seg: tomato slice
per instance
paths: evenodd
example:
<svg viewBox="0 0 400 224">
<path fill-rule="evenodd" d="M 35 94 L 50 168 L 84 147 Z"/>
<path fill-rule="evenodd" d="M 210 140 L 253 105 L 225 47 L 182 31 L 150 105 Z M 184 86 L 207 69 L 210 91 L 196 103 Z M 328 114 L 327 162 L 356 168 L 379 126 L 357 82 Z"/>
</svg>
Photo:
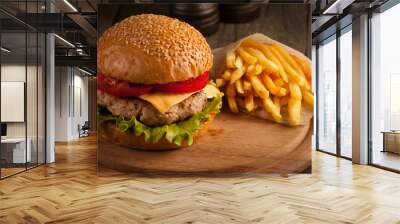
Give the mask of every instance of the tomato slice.
<svg viewBox="0 0 400 224">
<path fill-rule="evenodd" d="M 209 72 L 206 72 L 201 75 L 195 78 L 188 80 L 179 82 L 163 84 L 159 85 L 156 87 L 157 91 L 167 93 L 185 93 L 198 91 L 202 89 L 207 85 L 209 76 Z"/>
<path fill-rule="evenodd" d="M 206 72 L 201 75 L 195 78 L 188 80 L 179 82 L 163 84 L 148 85 L 142 84 L 141 85 L 129 83 L 129 82 L 119 80 L 109 77 L 104 76 L 106 75 L 100 74 L 98 76 L 98 89 L 100 90 L 116 96 L 125 97 L 138 96 L 153 92 L 174 93 L 185 93 L 198 91 L 202 89 L 207 85 L 209 76 L 209 72 Z"/>
<path fill-rule="evenodd" d="M 135 85 L 124 81 L 120 81 L 109 77 L 107 77 L 102 74 L 101 74 L 99 75 L 98 76 L 98 89 L 100 90 L 116 96 L 124 97 L 137 96 L 143 95 L 151 92 L 154 87 L 153 85 Z"/>
</svg>

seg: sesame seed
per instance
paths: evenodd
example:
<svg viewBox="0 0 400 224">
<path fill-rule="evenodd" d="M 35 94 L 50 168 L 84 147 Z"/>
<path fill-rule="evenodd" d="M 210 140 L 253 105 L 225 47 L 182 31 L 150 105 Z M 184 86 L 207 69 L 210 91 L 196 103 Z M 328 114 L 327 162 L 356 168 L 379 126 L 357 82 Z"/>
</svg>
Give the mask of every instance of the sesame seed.
<svg viewBox="0 0 400 224">
<path fill-rule="evenodd" d="M 211 66 L 211 62 L 207 61 L 213 56 L 210 48 L 202 34 L 190 25 L 181 21 L 166 16 L 150 14 L 142 14 L 129 17 L 109 28 L 102 36 L 99 41 L 99 46 L 104 42 L 115 42 L 129 46 L 134 46 L 150 56 L 156 57 L 165 60 L 169 60 L 168 63 L 183 65 Z"/>
</svg>

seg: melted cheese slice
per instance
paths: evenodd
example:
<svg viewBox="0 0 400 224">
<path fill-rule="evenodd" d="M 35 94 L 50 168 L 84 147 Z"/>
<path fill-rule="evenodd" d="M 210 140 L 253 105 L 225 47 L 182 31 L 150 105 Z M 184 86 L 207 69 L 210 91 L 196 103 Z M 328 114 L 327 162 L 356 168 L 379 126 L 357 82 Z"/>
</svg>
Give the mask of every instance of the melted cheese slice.
<svg viewBox="0 0 400 224">
<path fill-rule="evenodd" d="M 161 93 L 157 93 L 147 94 L 139 96 L 139 98 L 144 100 L 152 104 L 159 112 L 164 113 L 169 110 L 172 106 L 181 102 L 192 95 L 198 91 L 195 92 L 178 94 Z M 219 94 L 221 94 L 219 90 L 215 87 L 209 84 L 202 90 L 207 94 L 207 98 L 212 98 L 218 95 Z"/>
</svg>

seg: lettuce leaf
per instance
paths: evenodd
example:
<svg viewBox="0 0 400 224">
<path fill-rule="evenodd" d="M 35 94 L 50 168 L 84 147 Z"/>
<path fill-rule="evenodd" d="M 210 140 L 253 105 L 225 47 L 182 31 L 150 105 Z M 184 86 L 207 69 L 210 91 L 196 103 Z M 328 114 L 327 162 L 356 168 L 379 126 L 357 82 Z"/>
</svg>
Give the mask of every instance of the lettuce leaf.
<svg viewBox="0 0 400 224">
<path fill-rule="evenodd" d="M 208 101 L 204 110 L 183 121 L 178 122 L 161 126 L 148 126 L 139 121 L 133 116 L 129 119 L 112 115 L 107 109 L 99 106 L 97 113 L 97 118 L 100 125 L 103 122 L 110 121 L 114 122 L 119 129 L 124 132 L 132 131 L 136 136 L 145 135 L 145 141 L 155 143 L 162 139 L 164 137 L 168 142 L 173 143 L 180 146 L 183 142 L 187 141 L 188 145 L 193 144 L 193 134 L 201 128 L 201 122 L 209 119 L 211 113 L 219 113 L 221 108 L 222 104 L 221 96 L 217 96 Z"/>
</svg>

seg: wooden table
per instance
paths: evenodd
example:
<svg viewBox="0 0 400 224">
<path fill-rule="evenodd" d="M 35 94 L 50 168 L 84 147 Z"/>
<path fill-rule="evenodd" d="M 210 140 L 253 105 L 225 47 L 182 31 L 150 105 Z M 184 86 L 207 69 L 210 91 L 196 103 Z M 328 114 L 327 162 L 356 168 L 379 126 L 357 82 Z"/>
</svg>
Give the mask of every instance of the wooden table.
<svg viewBox="0 0 400 224">
<path fill-rule="evenodd" d="M 383 147 L 382 152 L 390 152 L 398 154 L 400 154 L 400 131 L 384 131 L 380 132 L 383 134 Z"/>
</svg>

